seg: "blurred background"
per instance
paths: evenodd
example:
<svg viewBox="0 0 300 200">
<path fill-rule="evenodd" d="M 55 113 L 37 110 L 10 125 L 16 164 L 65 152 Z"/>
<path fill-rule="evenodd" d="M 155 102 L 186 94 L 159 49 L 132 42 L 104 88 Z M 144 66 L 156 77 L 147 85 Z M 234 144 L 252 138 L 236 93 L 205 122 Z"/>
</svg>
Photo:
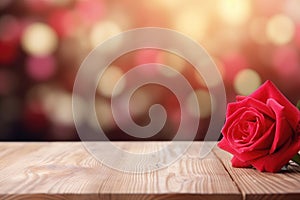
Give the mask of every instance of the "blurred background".
<svg viewBox="0 0 300 200">
<path fill-rule="evenodd" d="M 135 1 L 125 0 L 121 1 L 113 0 L 0 0 L 0 140 L 21 140 L 25 141 L 50 140 L 79 140 L 74 125 L 71 106 L 73 83 L 81 63 L 91 50 L 108 37 L 130 29 L 149 26 L 169 28 L 186 34 L 204 47 L 218 66 L 225 84 L 228 102 L 234 101 L 236 94 L 248 95 L 266 80 L 272 80 L 294 105 L 300 97 L 300 0 L 213 0 L 209 1 L 195 0 L 145 0 Z M 99 122 L 111 140 L 137 140 L 119 130 L 112 117 L 110 106 L 110 96 L 114 85 L 125 72 L 138 65 L 145 63 L 156 62 L 168 65 L 182 73 L 190 82 L 197 94 L 201 111 L 200 125 L 196 139 L 201 140 L 205 135 L 209 122 L 211 104 L 206 85 L 190 64 L 181 58 L 170 53 L 156 50 L 139 50 L 121 56 L 108 68 L 97 89 L 95 106 Z M 142 125 L 149 123 L 148 110 L 152 104 L 159 103 L 165 106 L 168 114 L 168 120 L 161 132 L 147 140 L 170 140 L 176 132 L 180 118 L 180 114 L 178 102 L 173 94 L 165 88 L 155 85 L 146 85 L 135 92 L 131 99 L 130 106 L 131 115 L 136 123 Z M 149 73 L 165 73 L 149 68 Z M 188 111 L 193 114 L 194 108 L 187 106 Z M 120 91 L 127 89 L 125 82 Z M 166 73 L 166 77 L 173 76 Z"/>
</svg>

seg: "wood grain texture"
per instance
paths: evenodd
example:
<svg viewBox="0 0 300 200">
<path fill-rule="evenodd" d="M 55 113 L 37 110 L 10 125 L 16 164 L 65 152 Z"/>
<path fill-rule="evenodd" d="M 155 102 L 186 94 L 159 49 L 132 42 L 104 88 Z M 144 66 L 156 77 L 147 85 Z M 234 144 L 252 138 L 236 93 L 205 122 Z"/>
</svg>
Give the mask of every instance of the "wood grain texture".
<svg viewBox="0 0 300 200">
<path fill-rule="evenodd" d="M 283 171 L 279 173 L 262 173 L 254 169 L 237 168 L 233 168 L 230 161 L 232 157 L 230 154 L 216 147 L 214 150 L 215 155 L 220 159 L 225 167 L 228 171 L 232 178 L 238 186 L 242 194 L 244 199 L 285 199 L 295 199 L 300 200 L 300 167 L 296 165 L 288 167 L 286 171 Z"/>
<path fill-rule="evenodd" d="M 231 155 L 215 147 L 203 160 L 199 156 L 199 150 L 203 143 L 195 142 L 187 152 L 178 161 L 167 167 L 153 172 L 132 174 L 118 171 L 105 166 L 88 153 L 80 142 L 11 143 L 0 143 L 0 199 L 167 199 L 292 199 L 300 199 L 300 168 L 295 166 L 282 173 L 273 174 L 269 173 L 261 173 L 253 169 L 242 169 L 232 168 L 230 163 Z M 163 147 L 168 142 L 114 142 L 115 145 L 127 151 L 136 153 L 151 152 Z M 167 157 L 175 152 L 165 152 Z M 109 155 L 111 152 L 103 152 Z M 127 161 L 126 157 L 121 159 Z"/>
<path fill-rule="evenodd" d="M 241 194 L 238 188 L 235 184 L 219 159 L 211 152 L 208 156 L 203 159 L 198 158 L 199 149 L 202 144 L 199 142 L 194 143 L 186 154 L 179 160 L 167 168 L 153 172 L 136 174 L 128 173 L 124 173 L 110 168 L 97 161 L 86 151 L 80 142 L 46 142 L 44 143 L 0 143 L 0 199 L 155 199 L 185 199 L 241 199 Z M 155 150 L 166 144 L 162 142 L 115 142 L 129 151 L 136 152 L 145 152 Z"/>
</svg>

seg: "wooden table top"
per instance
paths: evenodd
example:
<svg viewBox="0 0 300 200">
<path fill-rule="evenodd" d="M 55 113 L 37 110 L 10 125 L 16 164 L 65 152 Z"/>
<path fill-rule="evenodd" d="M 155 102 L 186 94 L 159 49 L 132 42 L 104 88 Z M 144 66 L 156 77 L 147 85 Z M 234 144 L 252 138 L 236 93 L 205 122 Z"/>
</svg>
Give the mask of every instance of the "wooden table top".
<svg viewBox="0 0 300 200">
<path fill-rule="evenodd" d="M 282 199 L 300 199 L 300 167 L 292 166 L 282 173 L 261 173 L 253 169 L 244 169 L 232 168 L 230 163 L 231 155 L 215 147 L 205 158 L 200 159 L 198 155 L 201 142 L 194 142 L 188 152 L 177 161 L 168 167 L 153 172 L 143 173 L 126 173 L 109 168 L 98 161 L 90 154 L 85 149 L 81 142 L 0 142 L 0 199 L 108 199 L 200 199 Z M 115 142 L 131 149 L 143 148 L 149 144 L 154 145 L 164 142 Z"/>
</svg>

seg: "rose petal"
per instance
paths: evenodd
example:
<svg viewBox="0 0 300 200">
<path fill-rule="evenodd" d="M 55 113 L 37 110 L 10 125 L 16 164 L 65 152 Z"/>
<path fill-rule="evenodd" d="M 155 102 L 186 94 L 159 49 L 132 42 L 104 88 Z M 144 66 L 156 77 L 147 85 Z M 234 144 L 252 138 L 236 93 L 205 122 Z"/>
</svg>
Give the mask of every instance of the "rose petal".
<svg viewBox="0 0 300 200">
<path fill-rule="evenodd" d="M 270 149 L 273 143 L 274 137 L 275 130 L 274 132 L 275 126 L 275 124 L 272 124 L 268 129 L 264 130 L 263 135 L 261 137 L 254 139 L 253 140 L 252 145 L 247 149 L 248 151 L 259 150 L 265 150 Z"/>
<path fill-rule="evenodd" d="M 236 101 L 241 101 L 245 99 L 245 98 L 249 98 L 246 96 L 237 95 L 236 97 Z"/>
<path fill-rule="evenodd" d="M 231 162 L 233 167 L 242 168 L 249 168 L 253 166 L 248 162 L 243 161 L 239 160 L 236 156 L 233 156 L 232 160 L 231 158 Z"/>
<path fill-rule="evenodd" d="M 300 115 L 298 109 L 280 92 L 272 82 L 268 80 L 262 85 L 253 93 L 250 96 L 264 103 L 267 103 L 267 100 L 271 98 L 275 100 L 281 105 L 285 107 L 286 116 L 289 121 L 290 122 L 292 127 L 295 128 L 297 125 L 300 119 Z"/>
<path fill-rule="evenodd" d="M 224 150 L 229 152 L 230 153 L 234 155 L 240 160 L 244 162 L 246 162 L 260 158 L 265 156 L 268 155 L 269 151 L 270 150 L 262 150 L 248 151 L 240 153 L 236 151 L 237 149 L 231 146 L 227 139 L 225 138 L 223 138 L 218 144 L 219 147 Z"/>
<path fill-rule="evenodd" d="M 287 164 L 292 157 L 297 154 L 300 148 L 300 135 L 299 135 L 295 137 L 297 138 L 290 138 L 289 141 L 284 144 L 280 150 L 276 151 L 276 153 L 268 155 L 269 156 L 264 157 L 251 161 L 252 166 L 254 166 L 257 170 L 261 171 L 274 172 L 279 172 L 283 166 Z"/>
<path fill-rule="evenodd" d="M 236 153 L 236 151 L 235 151 L 231 148 L 229 143 L 228 142 L 224 137 L 220 142 L 217 143 L 219 144 L 217 144 L 219 148 L 220 148 L 232 154 Z"/>
<path fill-rule="evenodd" d="M 233 114 L 227 117 L 224 125 L 221 131 L 223 135 L 223 136 L 227 138 L 228 134 L 232 132 L 231 128 L 235 126 L 236 125 L 234 124 L 239 122 L 236 120 L 241 114 L 242 113 L 246 111 L 248 109 L 241 107 L 243 108 L 238 108 Z"/>
<path fill-rule="evenodd" d="M 243 107 L 250 108 L 254 108 L 263 114 L 266 115 L 271 118 L 275 118 L 274 114 L 270 108 L 265 104 L 260 101 L 256 100 L 255 98 L 249 97 L 240 101 L 231 103 L 228 104 L 227 109 L 226 118 L 230 117 L 233 113 L 235 113 L 238 109 Z"/>
<path fill-rule="evenodd" d="M 274 112 L 276 117 L 276 124 L 274 140 L 271 148 L 270 151 L 271 154 L 275 152 L 275 150 L 285 143 L 294 133 L 294 132 L 289 124 L 284 112 L 284 107 L 277 102 L 276 100 L 272 99 L 268 99 L 267 101 L 267 105 L 271 107 Z"/>
<path fill-rule="evenodd" d="M 249 108 L 241 107 L 243 108 L 238 108 L 238 110 L 228 117 L 223 127 L 222 132 L 223 136 L 227 139 L 231 147 L 237 152 L 241 154 L 248 151 L 252 151 L 256 149 L 260 151 L 262 150 L 266 150 L 267 148 L 271 148 L 272 142 L 274 138 L 275 130 L 273 132 L 274 122 L 268 118 L 265 118 L 263 115 L 253 108 Z M 240 130 L 240 126 L 247 117 L 245 114 L 248 114 L 249 117 L 257 117 L 261 121 L 259 126 L 255 132 L 247 133 L 249 138 L 243 138 L 246 134 Z M 241 118 L 244 116 L 245 119 Z"/>
</svg>

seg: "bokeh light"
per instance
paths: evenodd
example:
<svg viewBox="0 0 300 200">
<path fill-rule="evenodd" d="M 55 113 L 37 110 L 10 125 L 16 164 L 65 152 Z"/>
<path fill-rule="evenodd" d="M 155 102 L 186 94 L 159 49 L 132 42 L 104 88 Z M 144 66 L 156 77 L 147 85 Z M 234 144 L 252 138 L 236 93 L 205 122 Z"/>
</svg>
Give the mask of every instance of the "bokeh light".
<svg viewBox="0 0 300 200">
<path fill-rule="evenodd" d="M 85 24 L 92 24 L 98 21 L 104 14 L 105 10 L 105 6 L 102 0 L 80 0 L 76 2 L 76 10 L 81 18 Z"/>
<path fill-rule="evenodd" d="M 22 46 L 25 51 L 29 54 L 35 56 L 42 56 L 51 54 L 56 50 L 58 43 L 58 39 L 53 29 L 47 25 L 43 23 L 34 23 L 28 26 L 22 36 Z"/>
<path fill-rule="evenodd" d="M 27 59 L 26 66 L 26 71 L 29 76 L 34 79 L 38 81 L 41 81 L 46 80 L 52 77 L 54 74 L 56 70 L 56 60 L 51 56 L 44 56 L 42 57 L 30 57 Z"/>
<path fill-rule="evenodd" d="M 124 80 L 126 79 L 121 79 L 122 75 L 123 77 L 123 72 L 119 67 L 115 66 L 110 66 L 110 67 L 106 69 L 99 82 L 98 88 L 97 88 L 99 93 L 104 96 L 107 97 L 111 98 L 113 91 L 115 96 L 116 95 L 120 94 L 123 90 L 125 86 L 126 82 Z M 118 84 L 119 79 L 120 81 Z"/>
<path fill-rule="evenodd" d="M 144 49 L 136 51 L 135 50 L 134 61 L 134 65 L 136 65 L 136 66 L 145 64 L 150 63 L 154 63 L 159 62 L 160 56 L 161 54 L 162 53 L 157 50 L 153 49 Z M 150 70 L 149 68 L 149 72 L 151 73 L 150 71 L 154 72 L 155 71 L 154 69 Z"/>
<path fill-rule="evenodd" d="M 73 123 L 72 104 L 71 105 L 72 99 L 71 93 L 65 92 L 67 91 L 57 90 L 51 91 L 53 92 L 48 91 L 45 95 L 43 99 L 43 105 L 46 113 L 49 118 L 53 123 L 58 124 L 71 126 Z"/>
<path fill-rule="evenodd" d="M 104 21 L 94 25 L 91 31 L 90 36 L 90 41 L 92 48 L 94 48 L 107 39 L 121 32 L 121 28 L 115 23 L 111 21 Z M 116 46 L 111 46 L 112 50 L 114 50 L 118 47 L 119 43 L 117 42 L 115 42 Z M 119 42 L 121 42 L 120 40 Z"/>
<path fill-rule="evenodd" d="M 110 106 L 110 103 L 107 101 L 102 99 L 98 99 L 95 104 L 95 108 L 97 115 L 97 116 L 99 123 L 104 130 L 109 130 L 113 128 L 114 127 L 114 123 L 112 113 Z"/>
<path fill-rule="evenodd" d="M 255 91 L 261 84 L 261 79 L 258 73 L 255 71 L 251 69 L 243 69 L 245 70 L 241 70 L 237 75 L 234 81 L 234 87 L 237 93 L 241 95 L 248 95 Z"/>
<path fill-rule="evenodd" d="M 266 34 L 269 40 L 276 45 L 282 45 L 286 44 L 291 41 L 294 35 L 295 28 L 293 23 L 291 20 L 291 19 L 284 15 L 280 14 L 273 16 L 268 22 L 266 28 Z"/>
<path fill-rule="evenodd" d="M 58 35 L 64 37 L 75 34 L 77 30 L 76 30 L 78 22 L 77 24 L 76 19 L 76 13 L 72 11 L 70 11 L 66 9 L 59 9 L 51 14 L 48 19 L 49 25 L 51 25 Z"/>
<path fill-rule="evenodd" d="M 197 90 L 196 89 L 195 94 L 190 94 L 187 99 L 187 108 L 191 115 L 196 116 L 194 117 L 199 117 L 198 114 L 200 114 L 200 118 L 206 118 L 210 116 L 212 112 L 213 108 L 213 103 L 211 102 L 210 95 L 207 90 Z M 195 111 L 197 111 L 192 103 L 191 103 L 193 99 L 193 95 L 196 95 L 198 103 L 199 113 Z"/>
<path fill-rule="evenodd" d="M 160 63 L 164 63 L 165 65 L 170 67 L 177 71 L 177 72 L 182 73 L 185 68 L 186 64 L 186 61 L 182 58 L 174 53 L 170 52 L 161 52 L 159 56 Z M 165 70 L 165 68 L 159 68 L 160 73 L 164 74 L 165 76 L 170 77 L 178 75 L 178 73 L 174 73 L 173 71 L 169 70 Z"/>
<path fill-rule="evenodd" d="M 242 0 L 244 1 L 236 0 L 220 0 L 217 2 L 218 12 L 222 20 L 230 25 L 240 25 L 246 22 L 249 18 L 251 14 L 251 4 L 249 0 Z"/>
<path fill-rule="evenodd" d="M 197 10 L 190 8 L 184 10 L 176 15 L 174 22 L 175 23 L 173 27 L 176 30 L 185 34 L 189 36 L 195 40 L 202 40 L 207 31 L 207 27 L 209 22 L 205 14 L 205 10 Z"/>
<path fill-rule="evenodd" d="M 138 88 L 140 89 L 136 90 L 131 98 L 130 103 L 130 112 L 133 117 L 138 117 L 147 113 L 150 107 L 153 102 L 154 98 L 148 91 L 147 88 Z"/>
</svg>

